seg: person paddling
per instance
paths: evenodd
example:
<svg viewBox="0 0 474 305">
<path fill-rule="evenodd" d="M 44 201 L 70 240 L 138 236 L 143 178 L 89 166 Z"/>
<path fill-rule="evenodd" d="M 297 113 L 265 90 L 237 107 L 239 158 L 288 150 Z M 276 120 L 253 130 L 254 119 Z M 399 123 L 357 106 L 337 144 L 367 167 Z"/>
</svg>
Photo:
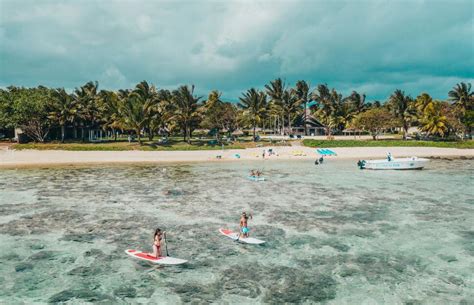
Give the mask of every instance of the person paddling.
<svg viewBox="0 0 474 305">
<path fill-rule="evenodd" d="M 239 238 L 245 237 L 244 238 L 250 237 L 249 236 L 248 219 L 252 219 L 252 214 L 250 213 L 247 215 L 246 211 L 242 212 L 240 220 L 240 234 Z"/>
<path fill-rule="evenodd" d="M 165 231 L 161 231 L 160 227 L 155 230 L 154 236 L 153 249 L 153 253 L 151 253 L 147 254 L 156 258 L 163 256 L 162 254 L 162 250 L 161 246 L 163 241 L 163 238 L 166 233 Z"/>
</svg>

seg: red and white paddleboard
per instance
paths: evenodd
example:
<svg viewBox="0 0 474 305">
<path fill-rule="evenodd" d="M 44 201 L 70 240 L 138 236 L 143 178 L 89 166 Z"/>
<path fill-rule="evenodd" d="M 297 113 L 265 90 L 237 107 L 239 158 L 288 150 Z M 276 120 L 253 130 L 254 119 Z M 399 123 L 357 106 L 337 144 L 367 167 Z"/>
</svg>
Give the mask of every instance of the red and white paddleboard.
<svg viewBox="0 0 474 305">
<path fill-rule="evenodd" d="M 135 258 L 147 261 L 153 263 L 165 265 L 178 265 L 183 264 L 187 262 L 187 260 L 177 258 L 169 257 L 159 257 L 157 258 L 148 254 L 148 253 L 137 250 L 132 249 L 128 249 L 124 252 L 131 256 Z"/>
<path fill-rule="evenodd" d="M 254 244 L 261 244 L 265 243 L 265 241 L 250 237 L 246 238 L 239 238 L 239 233 L 232 231 L 232 230 L 220 228 L 219 231 L 222 234 L 234 240 L 234 241 L 238 241 L 243 243 Z"/>
</svg>

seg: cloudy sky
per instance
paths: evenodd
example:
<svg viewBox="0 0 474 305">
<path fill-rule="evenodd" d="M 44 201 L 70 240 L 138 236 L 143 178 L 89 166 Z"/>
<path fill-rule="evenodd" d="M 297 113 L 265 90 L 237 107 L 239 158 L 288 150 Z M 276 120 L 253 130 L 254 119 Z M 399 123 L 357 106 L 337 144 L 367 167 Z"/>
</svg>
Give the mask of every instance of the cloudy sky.
<svg viewBox="0 0 474 305">
<path fill-rule="evenodd" d="M 181 84 L 195 84 L 199 94 L 205 95 L 212 89 L 222 90 L 224 99 L 236 101 L 241 92 L 251 87 L 261 88 L 270 80 L 281 76 L 290 85 L 301 78 L 313 85 L 325 83 L 345 93 L 355 90 L 365 92 L 370 100 L 375 99 L 385 100 L 389 94 L 399 87 L 414 96 L 425 91 L 437 98 L 446 98 L 448 91 L 459 81 L 474 82 L 474 0 L 420 1 L 332 1 L 328 0 L 284 1 L 144 1 L 86 0 L 67 1 L 51 0 L 0 0 L 0 85 L 36 86 L 41 85 L 71 89 L 80 86 L 90 80 L 98 80 L 101 88 L 114 89 L 131 87 L 144 79 L 162 88 L 173 88 Z"/>
</svg>

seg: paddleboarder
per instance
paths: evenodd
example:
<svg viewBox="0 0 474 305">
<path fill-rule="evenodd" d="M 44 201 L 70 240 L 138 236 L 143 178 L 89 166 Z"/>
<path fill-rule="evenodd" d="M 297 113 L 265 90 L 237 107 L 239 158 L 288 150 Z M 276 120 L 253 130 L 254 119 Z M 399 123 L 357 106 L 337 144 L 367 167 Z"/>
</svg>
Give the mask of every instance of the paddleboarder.
<svg viewBox="0 0 474 305">
<path fill-rule="evenodd" d="M 240 220 L 240 236 L 239 238 L 245 237 L 245 238 L 249 237 L 248 218 L 252 219 L 252 214 L 250 213 L 247 215 L 246 211 L 242 212 Z"/>
<path fill-rule="evenodd" d="M 157 258 L 162 256 L 161 246 L 163 241 L 163 237 L 166 232 L 160 230 L 162 229 L 158 228 L 155 231 L 154 236 L 153 249 L 153 253 L 149 253 L 149 255 L 154 257 Z"/>
</svg>

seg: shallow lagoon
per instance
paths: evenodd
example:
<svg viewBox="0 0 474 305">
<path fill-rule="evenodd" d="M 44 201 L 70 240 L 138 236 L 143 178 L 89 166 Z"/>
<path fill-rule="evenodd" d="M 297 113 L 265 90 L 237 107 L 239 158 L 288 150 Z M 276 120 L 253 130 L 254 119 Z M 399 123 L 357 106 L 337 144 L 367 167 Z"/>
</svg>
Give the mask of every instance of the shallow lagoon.
<svg viewBox="0 0 474 305">
<path fill-rule="evenodd" d="M 244 304 L 289 302 L 339 304 L 470 304 L 474 301 L 474 204 L 473 161 L 434 161 L 423 171 L 359 171 L 353 161 L 328 161 L 318 167 L 307 161 L 216 163 L 196 164 L 0 170 L 0 303 L 90 302 L 107 304 L 146 303 Z M 186 266 L 161 268 L 133 260 L 124 253 L 125 248 L 150 249 L 153 230 L 158 226 L 167 230 L 170 255 L 191 260 Z M 265 247 L 238 244 L 218 234 L 218 227 L 237 228 L 241 210 L 252 210 L 256 216 L 250 223 L 253 236 L 267 240 Z M 252 167 L 263 169 L 268 180 L 264 182 L 252 182 L 245 178 Z"/>
</svg>

